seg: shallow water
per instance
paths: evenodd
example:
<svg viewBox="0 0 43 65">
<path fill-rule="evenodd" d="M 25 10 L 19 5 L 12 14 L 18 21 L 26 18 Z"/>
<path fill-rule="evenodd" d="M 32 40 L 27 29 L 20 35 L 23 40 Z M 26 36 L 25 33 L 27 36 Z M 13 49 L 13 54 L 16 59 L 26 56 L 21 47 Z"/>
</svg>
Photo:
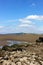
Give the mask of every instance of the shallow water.
<svg viewBox="0 0 43 65">
<path fill-rule="evenodd" d="M 3 46 L 0 46 L 1 49 Z"/>
<path fill-rule="evenodd" d="M 9 40 L 7 41 L 9 46 L 13 45 L 14 44 L 19 44 L 23 43 L 27 43 L 29 42 L 19 41 L 13 41 Z"/>
<path fill-rule="evenodd" d="M 25 43 L 29 43 L 27 42 L 21 41 L 17 41 L 7 40 L 6 42 L 8 43 L 6 45 L 10 46 L 14 44 L 18 44 Z M 3 46 L 0 46 L 1 49 Z"/>
</svg>

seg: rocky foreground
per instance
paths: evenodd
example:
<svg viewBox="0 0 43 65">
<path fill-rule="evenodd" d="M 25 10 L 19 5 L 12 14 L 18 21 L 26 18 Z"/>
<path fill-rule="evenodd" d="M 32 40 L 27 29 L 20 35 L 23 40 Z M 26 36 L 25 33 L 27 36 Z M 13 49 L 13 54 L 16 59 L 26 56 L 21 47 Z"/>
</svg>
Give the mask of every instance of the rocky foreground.
<svg viewBox="0 0 43 65">
<path fill-rule="evenodd" d="M 29 52 L 29 51 L 24 50 L 22 51 L 13 51 L 11 52 L 7 51 L 5 52 L 5 56 L 4 57 L 0 57 L 0 65 L 43 65 L 43 57 L 40 57 L 38 54 Z"/>
</svg>

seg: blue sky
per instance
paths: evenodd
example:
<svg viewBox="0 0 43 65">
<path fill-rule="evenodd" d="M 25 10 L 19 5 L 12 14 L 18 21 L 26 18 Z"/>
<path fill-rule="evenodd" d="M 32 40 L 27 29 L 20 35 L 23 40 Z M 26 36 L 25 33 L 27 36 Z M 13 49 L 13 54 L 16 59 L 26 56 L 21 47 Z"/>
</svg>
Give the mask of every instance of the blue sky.
<svg viewBox="0 0 43 65">
<path fill-rule="evenodd" d="M 17 33 L 21 32 L 28 33 L 43 33 L 43 0 L 0 0 L 0 34 L 7 33 Z"/>
</svg>

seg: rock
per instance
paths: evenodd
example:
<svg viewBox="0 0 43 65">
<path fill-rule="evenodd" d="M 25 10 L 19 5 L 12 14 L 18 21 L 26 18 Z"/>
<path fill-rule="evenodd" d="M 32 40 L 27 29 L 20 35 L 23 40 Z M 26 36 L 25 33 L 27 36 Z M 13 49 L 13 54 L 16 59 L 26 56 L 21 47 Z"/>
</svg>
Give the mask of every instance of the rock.
<svg viewBox="0 0 43 65">
<path fill-rule="evenodd" d="M 23 57 L 23 60 L 26 61 L 27 59 L 27 57 Z"/>
<path fill-rule="evenodd" d="M 27 64 L 23 62 L 22 65 L 27 65 Z"/>
<path fill-rule="evenodd" d="M 2 59 L 7 60 L 8 60 L 8 55 L 7 55 Z"/>
<path fill-rule="evenodd" d="M 13 62 L 12 62 L 8 65 L 17 65 Z"/>
<path fill-rule="evenodd" d="M 31 62 L 30 65 L 41 65 L 36 62 L 35 63 Z"/>
<path fill-rule="evenodd" d="M 9 65 L 10 63 L 10 61 L 8 61 L 4 60 L 3 65 Z"/>
<path fill-rule="evenodd" d="M 2 58 L 3 57 L 0 57 L 0 61 Z"/>
<path fill-rule="evenodd" d="M 40 61 L 42 65 L 43 65 L 43 61 Z"/>
<path fill-rule="evenodd" d="M 21 63 L 23 60 L 21 57 L 20 59 Z"/>
<path fill-rule="evenodd" d="M 9 56 L 9 54 L 8 55 L 6 51 L 5 57 L 4 55 L 4 57 L 0 57 L 0 64 L 5 65 L 43 65 L 43 61 L 41 60 L 42 58 L 36 54 L 34 53 L 30 53 L 26 51 L 26 52 L 21 51 L 23 52 L 19 51 L 15 52 L 17 51 L 12 51 L 12 52 L 7 52 L 9 53 L 11 54 Z"/>
<path fill-rule="evenodd" d="M 17 62 L 17 65 L 22 65 L 21 62 Z"/>
</svg>

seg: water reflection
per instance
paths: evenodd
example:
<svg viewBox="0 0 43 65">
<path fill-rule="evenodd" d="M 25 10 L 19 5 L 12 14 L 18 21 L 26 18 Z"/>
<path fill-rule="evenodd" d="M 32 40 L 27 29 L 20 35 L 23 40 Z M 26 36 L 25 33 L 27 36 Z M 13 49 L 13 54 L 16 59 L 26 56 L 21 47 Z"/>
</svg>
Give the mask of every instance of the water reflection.
<svg viewBox="0 0 43 65">
<path fill-rule="evenodd" d="M 19 44 L 23 43 L 27 43 L 29 42 L 20 41 L 8 40 L 6 42 L 7 44 L 6 45 L 10 46 L 14 44 Z M 0 46 L 1 49 L 3 46 Z M 3 42 L 3 41 L 2 40 L 2 42 Z"/>
<path fill-rule="evenodd" d="M 13 45 L 14 44 L 19 44 L 23 43 L 27 43 L 29 42 L 19 41 L 15 41 L 7 40 L 9 46 Z"/>
<path fill-rule="evenodd" d="M 3 46 L 0 46 L 1 49 Z"/>
</svg>

